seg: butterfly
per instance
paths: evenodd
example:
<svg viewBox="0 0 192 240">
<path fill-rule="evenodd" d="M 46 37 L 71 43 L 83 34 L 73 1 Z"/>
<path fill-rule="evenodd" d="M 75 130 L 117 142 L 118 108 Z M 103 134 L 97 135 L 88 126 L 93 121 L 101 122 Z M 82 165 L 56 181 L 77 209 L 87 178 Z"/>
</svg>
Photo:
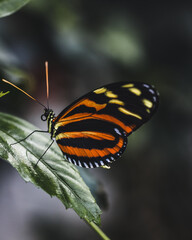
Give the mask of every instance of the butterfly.
<svg viewBox="0 0 192 240">
<path fill-rule="evenodd" d="M 53 110 L 49 108 L 49 103 L 46 107 L 36 99 L 13 84 L 3 79 L 3 81 L 8 83 L 15 87 L 40 104 L 44 107 L 44 112 L 41 117 L 42 121 L 47 121 L 48 132 L 50 133 L 52 142 L 48 148 L 56 141 L 64 156 L 69 162 L 81 167 L 87 168 L 106 167 L 120 157 L 125 150 L 128 142 L 127 137 L 134 131 L 151 118 L 158 108 L 159 102 L 159 95 L 153 86 L 145 83 L 137 82 L 119 82 L 106 85 L 96 89 L 79 98 L 67 107 L 56 117 Z M 46 62 L 47 99 L 49 97 L 48 76 L 48 63 Z M 48 149 L 47 149 L 41 157 L 42 158 Z M 36 130 L 36 132 L 46 132 L 44 131 L 40 131 Z"/>
</svg>

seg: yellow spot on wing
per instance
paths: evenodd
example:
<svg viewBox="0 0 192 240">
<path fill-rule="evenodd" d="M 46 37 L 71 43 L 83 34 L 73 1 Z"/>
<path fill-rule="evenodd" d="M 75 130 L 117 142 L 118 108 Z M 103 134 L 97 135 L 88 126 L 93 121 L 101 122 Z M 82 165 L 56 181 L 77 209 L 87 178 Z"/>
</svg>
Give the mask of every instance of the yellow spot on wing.
<svg viewBox="0 0 192 240">
<path fill-rule="evenodd" d="M 107 89 L 103 87 L 98 89 L 97 89 L 93 91 L 94 93 L 99 94 L 105 93 L 107 90 Z"/>
<path fill-rule="evenodd" d="M 123 88 L 129 88 L 134 86 L 134 84 L 130 84 L 132 83 L 128 84 L 122 85 Z"/>
<path fill-rule="evenodd" d="M 118 95 L 115 94 L 111 91 L 106 91 L 105 94 L 107 97 L 112 98 L 118 98 Z"/>
<path fill-rule="evenodd" d="M 153 104 L 152 102 L 146 99 L 144 99 L 142 100 L 144 105 L 149 108 L 152 108 Z"/>
<path fill-rule="evenodd" d="M 124 104 L 125 103 L 117 99 L 112 99 L 108 101 L 110 102 L 109 103 L 120 105 L 122 105 L 123 107 Z"/>
<path fill-rule="evenodd" d="M 135 88 L 129 88 L 129 92 L 130 91 L 136 95 L 139 96 L 141 95 L 141 91 L 139 89 Z"/>
<path fill-rule="evenodd" d="M 119 109 L 119 111 L 127 115 L 129 115 L 135 117 L 139 119 L 143 119 L 142 118 L 140 115 L 133 113 L 122 107 L 117 108 Z"/>
</svg>

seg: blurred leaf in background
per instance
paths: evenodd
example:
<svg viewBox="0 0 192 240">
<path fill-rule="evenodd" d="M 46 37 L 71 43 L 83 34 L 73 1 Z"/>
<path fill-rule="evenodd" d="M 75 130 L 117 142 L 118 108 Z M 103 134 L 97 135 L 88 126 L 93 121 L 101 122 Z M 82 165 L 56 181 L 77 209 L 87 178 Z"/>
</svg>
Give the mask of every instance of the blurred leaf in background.
<svg viewBox="0 0 192 240">
<path fill-rule="evenodd" d="M 1 0 L 0 3 L 0 17 L 3 17 L 8 16 L 12 14 L 21 8 L 31 0 Z"/>
</svg>

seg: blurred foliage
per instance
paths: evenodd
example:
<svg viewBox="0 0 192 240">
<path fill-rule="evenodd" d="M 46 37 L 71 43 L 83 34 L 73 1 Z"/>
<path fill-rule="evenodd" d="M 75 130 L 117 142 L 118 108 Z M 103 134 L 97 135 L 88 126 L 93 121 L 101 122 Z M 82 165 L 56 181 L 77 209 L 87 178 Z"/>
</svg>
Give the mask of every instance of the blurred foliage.
<svg viewBox="0 0 192 240">
<path fill-rule="evenodd" d="M 25 4 L 29 2 L 29 0 L 1 0 L 0 3 L 0 17 L 4 17 L 9 15 L 15 12 L 25 5 Z"/>
<path fill-rule="evenodd" d="M 128 147 L 122 158 L 115 163 L 109 171 L 101 169 L 90 172 L 97 176 L 107 189 L 109 204 L 109 210 L 103 214 L 103 225 L 106 233 L 114 239 L 145 239 L 149 240 L 160 239 L 191 240 L 192 234 L 190 220 L 192 216 L 192 166 L 191 162 L 192 156 L 191 144 L 192 140 L 192 111 L 191 107 L 192 97 L 192 72 L 191 68 L 192 44 L 191 24 L 192 20 L 192 2 L 177 1 L 173 3 L 165 1 L 118 1 L 100 0 L 96 1 L 80 0 L 53 1 L 33 0 L 19 11 L 8 17 L 0 19 L 0 78 L 7 78 L 12 81 L 17 74 L 8 75 L 7 68 L 20 70 L 25 75 L 16 77 L 15 82 L 40 100 L 45 102 L 44 61 L 49 60 L 49 76 L 51 88 L 50 97 L 50 104 L 57 114 L 66 106 L 77 97 L 97 87 L 111 82 L 123 80 L 130 81 L 136 80 L 153 84 L 160 91 L 160 106 L 158 112 L 151 121 L 129 137 Z M 12 91 L 5 97 L 1 98 L 0 110 L 21 116 L 43 128 L 40 122 L 41 109 L 21 94 L 2 83 L 0 91 Z M 47 228 L 54 234 L 55 239 L 87 239 L 87 229 L 71 233 L 69 228 L 64 229 L 60 219 L 45 218 L 43 222 L 33 223 L 38 226 L 39 240 L 48 239 Z M 8 171 L 9 167 L 2 164 L 2 172 Z M 4 219 L 1 219 L 2 232 L 7 230 L 3 227 Z M 12 228 L 15 239 L 20 239 L 16 233 Z M 73 229 L 78 228 L 72 219 Z M 59 227 L 60 233 L 56 231 Z M 65 225 L 69 222 L 68 218 Z M 33 230 L 29 233 L 34 234 Z"/>
</svg>

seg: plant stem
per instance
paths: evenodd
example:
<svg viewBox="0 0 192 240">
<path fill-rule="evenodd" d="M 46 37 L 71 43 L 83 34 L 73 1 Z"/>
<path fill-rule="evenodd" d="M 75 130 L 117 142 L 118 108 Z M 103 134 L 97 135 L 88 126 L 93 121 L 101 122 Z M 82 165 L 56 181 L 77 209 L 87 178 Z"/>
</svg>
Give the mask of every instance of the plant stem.
<svg viewBox="0 0 192 240">
<path fill-rule="evenodd" d="M 104 240 L 110 240 L 110 238 L 108 238 L 104 232 L 93 222 L 88 222 L 90 221 L 86 220 L 87 222 L 91 227 L 92 228 L 96 231 L 99 236 L 100 234 L 100 237 Z"/>
<path fill-rule="evenodd" d="M 2 97 L 7 94 L 10 92 L 8 91 L 4 93 L 2 90 L 0 93 L 0 97 Z"/>
</svg>

